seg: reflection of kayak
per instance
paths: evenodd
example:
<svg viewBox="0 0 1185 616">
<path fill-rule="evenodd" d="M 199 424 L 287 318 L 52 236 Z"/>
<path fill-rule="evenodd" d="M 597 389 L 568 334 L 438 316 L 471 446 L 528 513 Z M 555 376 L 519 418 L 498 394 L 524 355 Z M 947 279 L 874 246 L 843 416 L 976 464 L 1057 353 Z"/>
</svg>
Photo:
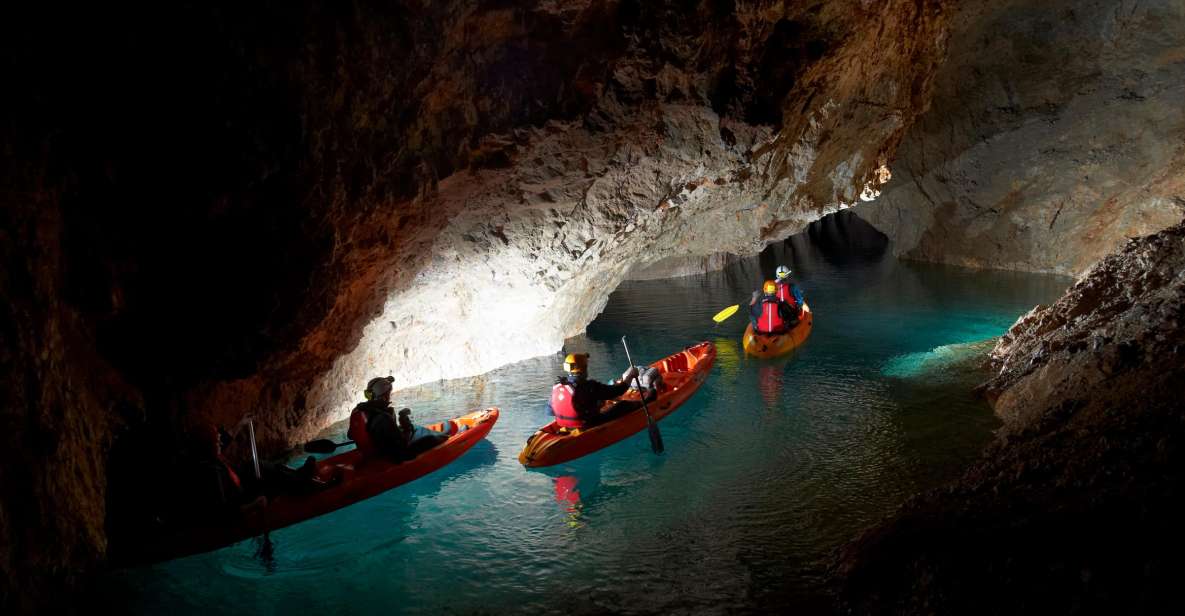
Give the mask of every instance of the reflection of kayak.
<svg viewBox="0 0 1185 616">
<path fill-rule="evenodd" d="M 742 339 L 745 352 L 758 358 L 772 358 L 788 353 L 802 344 L 811 333 L 813 322 L 813 314 L 808 304 L 804 302 L 803 307 L 798 323 L 788 332 L 774 335 L 755 333 L 751 323 L 747 328 Z"/>
<path fill-rule="evenodd" d="M 589 429 L 571 430 L 559 427 L 554 421 L 540 429 L 529 438 L 519 457 L 519 462 L 528 467 L 544 467 L 569 461 L 601 449 L 646 429 L 647 421 L 644 410 L 639 408 L 622 416 Z M 651 417 L 656 422 L 671 413 L 689 398 L 705 380 L 716 356 L 715 346 L 710 342 L 702 342 L 651 364 L 662 373 L 662 385 L 655 400 L 647 402 Z M 630 390 L 617 400 L 638 400 L 638 391 Z"/>
<path fill-rule="evenodd" d="M 209 551 L 262 534 L 265 530 L 275 530 L 325 514 L 374 496 L 440 469 L 455 460 L 486 436 L 499 417 L 499 409 L 492 407 L 453 419 L 457 430 L 448 440 L 408 461 L 397 464 L 378 458 L 363 459 L 360 452 L 355 449 L 317 462 L 317 473 L 320 478 L 331 483 L 330 487 L 305 494 L 281 494 L 270 498 L 265 509 L 254 515 L 244 515 L 225 524 L 186 528 L 170 535 L 146 542 L 145 550 L 125 564 L 154 562 Z M 444 424 L 431 424 L 428 428 L 444 432 Z"/>
</svg>

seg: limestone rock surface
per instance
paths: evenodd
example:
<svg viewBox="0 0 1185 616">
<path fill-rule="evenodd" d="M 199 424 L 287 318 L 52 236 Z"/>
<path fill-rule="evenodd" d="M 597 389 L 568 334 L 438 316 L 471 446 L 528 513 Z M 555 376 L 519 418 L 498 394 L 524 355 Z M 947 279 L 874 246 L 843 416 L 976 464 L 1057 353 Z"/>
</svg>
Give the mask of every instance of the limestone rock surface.
<svg viewBox="0 0 1185 616">
<path fill-rule="evenodd" d="M 1179 222 L 1185 214 L 1185 30 L 1185 5 L 1175 0 L 1132 1 L 1062 0 L 1035 2 L 1011 1 L 965 4 L 951 14 L 948 59 L 935 76 L 933 101 L 928 112 L 911 128 L 891 169 L 893 177 L 877 201 L 858 207 L 859 214 L 893 239 L 895 253 L 915 259 L 971 266 L 1079 275 L 1102 257 L 1119 248 L 1128 238 L 1143 236 Z"/>
</svg>

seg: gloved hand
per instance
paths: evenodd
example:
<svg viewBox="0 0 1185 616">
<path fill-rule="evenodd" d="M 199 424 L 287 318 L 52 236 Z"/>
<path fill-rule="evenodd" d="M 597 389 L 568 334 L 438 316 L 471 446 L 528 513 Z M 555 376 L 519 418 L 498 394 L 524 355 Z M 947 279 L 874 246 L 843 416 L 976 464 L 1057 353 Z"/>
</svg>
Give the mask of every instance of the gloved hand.
<svg viewBox="0 0 1185 616">
<path fill-rule="evenodd" d="M 410 419 L 411 410 L 408 408 L 402 408 L 398 414 L 398 427 L 407 434 L 409 434 L 415 429 Z"/>
<path fill-rule="evenodd" d="M 632 382 L 634 378 L 638 375 L 638 370 L 636 366 L 631 366 L 623 373 L 621 381 L 624 382 Z"/>
</svg>

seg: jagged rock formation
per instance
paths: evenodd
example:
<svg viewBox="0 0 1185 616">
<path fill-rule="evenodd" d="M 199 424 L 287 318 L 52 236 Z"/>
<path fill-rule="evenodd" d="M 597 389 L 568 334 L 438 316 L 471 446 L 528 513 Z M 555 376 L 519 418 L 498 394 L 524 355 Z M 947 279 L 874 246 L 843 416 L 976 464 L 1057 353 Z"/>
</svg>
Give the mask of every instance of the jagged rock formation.
<svg viewBox="0 0 1185 616">
<path fill-rule="evenodd" d="M 894 239 L 894 252 L 909 258 L 965 265 L 1077 275 L 1130 238 L 1154 232 L 1180 221 L 1185 214 L 1185 81 L 1185 9 L 1179 1 L 1056 0 L 1037 2 L 1011 1 L 965 4 L 950 18 L 949 58 L 936 77 L 931 110 L 913 127 L 892 167 L 893 179 L 876 202 L 859 208 L 859 214 Z"/>
<path fill-rule="evenodd" d="M 1018 321 L 993 351 L 996 374 L 984 387 L 1006 425 L 978 463 L 954 484 L 911 500 L 889 521 L 846 548 L 840 562 L 841 598 L 856 613 L 1182 613 L 1185 601 L 1175 588 L 1185 571 L 1180 555 L 1185 546 L 1185 470 L 1185 419 L 1180 395 L 1185 389 L 1185 223 L 1130 243 L 1095 266 L 1053 306 L 1038 309 Z"/>
</svg>

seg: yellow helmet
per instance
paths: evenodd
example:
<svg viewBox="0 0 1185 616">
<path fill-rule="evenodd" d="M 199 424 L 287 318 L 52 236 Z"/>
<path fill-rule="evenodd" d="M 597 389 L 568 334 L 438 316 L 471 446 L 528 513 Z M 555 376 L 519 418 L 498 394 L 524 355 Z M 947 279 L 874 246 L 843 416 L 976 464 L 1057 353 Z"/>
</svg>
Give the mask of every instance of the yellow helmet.
<svg viewBox="0 0 1185 616">
<path fill-rule="evenodd" d="M 564 368 L 566 372 L 574 374 L 584 374 L 587 369 L 588 354 L 584 353 L 569 353 L 564 360 Z"/>
<path fill-rule="evenodd" d="M 777 286 L 775 282 L 771 280 L 764 281 L 763 292 L 768 295 L 773 295 L 777 293 Z"/>
</svg>

